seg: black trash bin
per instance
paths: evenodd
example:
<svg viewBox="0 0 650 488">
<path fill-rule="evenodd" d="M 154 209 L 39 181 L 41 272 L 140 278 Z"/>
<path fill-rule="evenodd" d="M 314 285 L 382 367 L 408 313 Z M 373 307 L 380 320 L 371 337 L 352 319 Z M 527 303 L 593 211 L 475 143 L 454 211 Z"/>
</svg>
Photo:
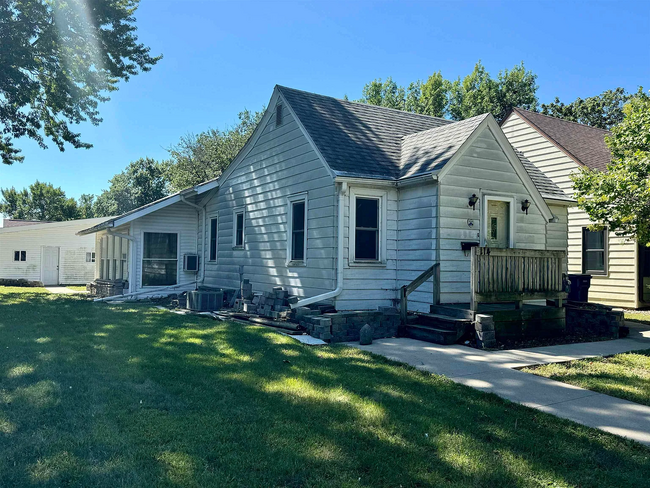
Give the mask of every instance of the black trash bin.
<svg viewBox="0 0 650 488">
<path fill-rule="evenodd" d="M 580 302 L 588 302 L 588 293 L 590 286 L 591 279 L 591 275 L 585 274 L 569 274 L 568 277 L 571 283 L 569 293 L 568 300 Z"/>
</svg>

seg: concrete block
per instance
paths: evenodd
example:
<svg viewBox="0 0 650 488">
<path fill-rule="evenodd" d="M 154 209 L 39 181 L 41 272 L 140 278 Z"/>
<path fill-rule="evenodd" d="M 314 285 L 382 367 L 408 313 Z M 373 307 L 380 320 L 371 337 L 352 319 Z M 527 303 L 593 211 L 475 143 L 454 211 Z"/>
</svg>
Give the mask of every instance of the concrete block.
<svg viewBox="0 0 650 488">
<path fill-rule="evenodd" d="M 299 300 L 299 297 L 295 296 L 291 296 L 287 299 L 289 304 L 294 305 L 292 304 L 297 304 Z"/>
</svg>

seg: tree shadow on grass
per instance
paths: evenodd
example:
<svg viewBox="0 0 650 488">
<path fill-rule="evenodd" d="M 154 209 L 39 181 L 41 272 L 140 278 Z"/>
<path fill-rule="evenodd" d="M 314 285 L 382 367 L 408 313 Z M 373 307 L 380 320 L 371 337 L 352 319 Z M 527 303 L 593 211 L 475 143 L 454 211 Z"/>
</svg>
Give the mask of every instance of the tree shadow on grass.
<svg viewBox="0 0 650 488">
<path fill-rule="evenodd" d="M 172 314 L 141 305 L 110 305 L 93 303 L 81 297 L 54 297 L 32 293 L 0 293 L 0 485 L 159 486 L 508 486 L 561 484 L 587 486 L 640 486 L 650 477 L 650 451 L 634 443 L 549 416 L 355 349 L 338 346 L 312 348 L 267 329 Z"/>
</svg>

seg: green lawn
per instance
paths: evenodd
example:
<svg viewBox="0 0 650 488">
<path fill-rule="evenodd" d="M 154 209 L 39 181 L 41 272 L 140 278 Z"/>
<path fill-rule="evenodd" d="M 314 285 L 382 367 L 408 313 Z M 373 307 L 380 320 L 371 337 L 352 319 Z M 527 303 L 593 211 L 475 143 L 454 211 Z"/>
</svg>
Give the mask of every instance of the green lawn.
<svg viewBox="0 0 650 488">
<path fill-rule="evenodd" d="M 77 291 L 86 291 L 86 286 L 84 285 L 70 285 L 65 287 Z"/>
<path fill-rule="evenodd" d="M 650 349 L 604 357 L 594 358 L 522 369 L 524 371 L 547 377 L 552 379 L 609 395 L 614 396 L 650 406 Z"/>
<path fill-rule="evenodd" d="M 634 312 L 630 312 L 626 311 L 624 315 L 625 315 L 625 319 L 650 323 L 650 315 L 647 313 Z"/>
<path fill-rule="evenodd" d="M 160 486 L 317 487 L 530 486 L 641 487 L 650 479 L 650 450 L 633 442 L 541 413 L 345 346 L 309 348 L 271 330 L 178 315 L 143 305 L 94 303 L 80 296 L 53 295 L 37 289 L 0 288 L 0 486 L 57 486 L 156 487 Z"/>
</svg>

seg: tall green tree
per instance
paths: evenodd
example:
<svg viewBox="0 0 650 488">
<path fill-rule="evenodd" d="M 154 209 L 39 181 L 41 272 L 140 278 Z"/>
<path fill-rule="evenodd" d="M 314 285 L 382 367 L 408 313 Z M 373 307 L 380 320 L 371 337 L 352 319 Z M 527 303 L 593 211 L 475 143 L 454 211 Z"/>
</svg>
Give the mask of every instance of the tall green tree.
<svg viewBox="0 0 650 488">
<path fill-rule="evenodd" d="M 95 196 L 90 194 L 82 194 L 78 200 L 77 204 L 78 212 L 78 218 L 83 219 L 94 218 L 95 214 L 94 210 Z"/>
<path fill-rule="evenodd" d="M 24 158 L 14 144 L 16 139 L 23 137 L 32 138 L 44 149 L 48 138 L 63 152 L 67 143 L 76 148 L 90 148 L 90 144 L 82 141 L 81 135 L 73 130 L 73 125 L 89 120 L 94 126 L 101 122 L 98 108 L 100 103 L 109 100 L 108 94 L 118 89 L 118 84 L 143 71 L 149 71 L 161 57 L 151 57 L 149 48 L 138 42 L 134 15 L 140 0 L 1 0 L 0 5 L 0 123 L 2 131 L 0 138 L 0 155 L 4 164 L 19 162 Z"/>
<path fill-rule="evenodd" d="M 452 82 L 444 78 L 440 71 L 433 73 L 425 82 L 417 80 L 409 84 L 407 88 L 400 86 L 391 78 L 374 80 L 363 87 L 361 102 L 438 117 L 449 117 L 455 120 L 461 120 L 488 112 L 492 113 L 498 121 L 502 120 L 513 107 L 520 107 L 531 110 L 536 110 L 538 102 L 536 92 L 538 87 L 536 83 L 537 76 L 533 72 L 525 69 L 523 62 L 509 69 L 501 70 L 496 79 L 492 78 L 479 60 L 471 74 Z"/>
<path fill-rule="evenodd" d="M 167 164 L 156 161 L 150 158 L 141 158 L 130 163 L 124 171 L 116 175 L 109 181 L 110 185 L 108 190 L 104 190 L 96 199 L 93 206 L 93 214 L 98 217 L 119 215 L 162 198 L 169 194 L 169 182 L 167 168 Z"/>
<path fill-rule="evenodd" d="M 63 190 L 59 187 L 55 187 L 51 184 L 37 181 L 25 189 L 18 191 L 13 187 L 0 190 L 0 212 L 14 219 L 29 220 L 58 221 L 64 221 L 78 218 L 77 202 L 72 198 L 68 198 Z"/>
<path fill-rule="evenodd" d="M 598 95 L 584 99 L 578 98 L 569 104 L 565 104 L 556 97 L 553 103 L 545 104 L 541 104 L 541 113 L 566 120 L 580 123 L 603 129 L 608 129 L 620 123 L 624 120 L 625 114 L 623 108 L 632 96 L 626 92 L 623 88 L 619 87 L 613 90 L 607 90 Z"/>
<path fill-rule="evenodd" d="M 578 204 L 598 226 L 607 225 L 618 235 L 635 239 L 642 245 L 650 246 L 650 96 L 641 92 L 623 107 L 624 119 L 619 125 L 612 128 L 612 135 L 606 139 L 612 154 L 612 161 L 607 167 L 607 171 L 584 170 L 573 176 Z"/>
<path fill-rule="evenodd" d="M 263 110 L 258 113 L 245 110 L 238 114 L 239 122 L 235 125 L 224 130 L 211 129 L 198 135 L 189 135 L 182 137 L 178 143 L 168 149 L 170 156 L 167 169 L 167 173 L 172 191 L 178 191 L 215 178 L 221 175 L 243 147 L 257 126 L 263 114 Z"/>
</svg>

